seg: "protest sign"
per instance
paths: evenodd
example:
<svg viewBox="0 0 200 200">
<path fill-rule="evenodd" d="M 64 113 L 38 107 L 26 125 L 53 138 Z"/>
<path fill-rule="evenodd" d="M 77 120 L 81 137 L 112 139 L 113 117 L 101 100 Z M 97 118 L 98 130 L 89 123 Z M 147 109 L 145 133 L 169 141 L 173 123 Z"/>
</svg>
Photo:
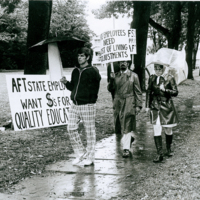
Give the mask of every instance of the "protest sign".
<svg viewBox="0 0 200 200">
<path fill-rule="evenodd" d="M 136 29 L 129 29 L 127 30 L 128 38 L 128 44 L 130 52 L 130 54 L 137 54 L 136 51 Z"/>
<path fill-rule="evenodd" d="M 70 99 L 70 93 L 63 84 L 59 81 L 51 81 L 50 76 L 46 75 L 7 75 L 6 77 L 8 94 L 10 103 L 12 119 L 15 132 L 16 131 L 30 129 L 34 129 L 47 127 L 51 127 L 55 126 L 64 125 L 68 123 L 68 111 L 71 104 Z"/>
<path fill-rule="evenodd" d="M 113 30 L 107 31 L 103 33 L 100 35 L 101 45 L 101 54 L 100 59 L 103 64 L 113 62 L 124 60 L 130 60 L 130 54 L 136 54 L 136 34 L 135 29 L 121 29 L 117 30 Z"/>
</svg>

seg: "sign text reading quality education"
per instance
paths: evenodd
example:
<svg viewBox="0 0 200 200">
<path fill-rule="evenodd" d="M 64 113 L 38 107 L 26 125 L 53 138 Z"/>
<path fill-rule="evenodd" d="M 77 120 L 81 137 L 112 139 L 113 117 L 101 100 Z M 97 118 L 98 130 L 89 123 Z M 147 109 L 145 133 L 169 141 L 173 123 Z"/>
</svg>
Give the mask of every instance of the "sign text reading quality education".
<svg viewBox="0 0 200 200">
<path fill-rule="evenodd" d="M 21 75 L 17 76 L 9 75 L 6 78 L 10 104 L 13 124 L 16 131 L 28 129 L 32 129 L 63 125 L 67 124 L 68 120 L 68 112 L 70 104 L 70 94 L 65 87 L 60 81 L 50 81 L 49 76 L 45 75 Z"/>
</svg>

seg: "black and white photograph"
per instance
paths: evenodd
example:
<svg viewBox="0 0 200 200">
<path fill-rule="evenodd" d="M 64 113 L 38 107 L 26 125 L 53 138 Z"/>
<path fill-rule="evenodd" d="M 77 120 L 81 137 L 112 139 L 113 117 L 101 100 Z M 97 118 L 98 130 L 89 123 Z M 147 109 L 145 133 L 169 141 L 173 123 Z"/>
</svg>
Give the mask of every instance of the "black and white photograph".
<svg viewBox="0 0 200 200">
<path fill-rule="evenodd" d="M 0 144 L 0 200 L 196 200 L 200 199 L 200 63 L 200 1 L 193 1 L 95 0 L 0 0 Z"/>
</svg>

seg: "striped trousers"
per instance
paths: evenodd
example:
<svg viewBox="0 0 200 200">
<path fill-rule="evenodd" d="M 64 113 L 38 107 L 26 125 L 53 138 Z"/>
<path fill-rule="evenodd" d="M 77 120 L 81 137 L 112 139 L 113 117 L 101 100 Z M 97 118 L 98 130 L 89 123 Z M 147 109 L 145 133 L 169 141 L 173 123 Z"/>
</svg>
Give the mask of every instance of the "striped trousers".
<svg viewBox="0 0 200 200">
<path fill-rule="evenodd" d="M 80 156 L 81 154 L 86 153 L 85 158 L 90 160 L 94 163 L 95 155 L 96 133 L 95 128 L 96 104 L 92 104 L 78 105 L 72 104 L 69 110 L 68 132 L 70 139 L 71 144 L 76 156 Z M 78 132 L 78 125 L 80 121 L 81 120 L 82 120 L 84 125 L 87 136 L 87 147 L 85 148 L 82 143 L 80 136 Z"/>
</svg>

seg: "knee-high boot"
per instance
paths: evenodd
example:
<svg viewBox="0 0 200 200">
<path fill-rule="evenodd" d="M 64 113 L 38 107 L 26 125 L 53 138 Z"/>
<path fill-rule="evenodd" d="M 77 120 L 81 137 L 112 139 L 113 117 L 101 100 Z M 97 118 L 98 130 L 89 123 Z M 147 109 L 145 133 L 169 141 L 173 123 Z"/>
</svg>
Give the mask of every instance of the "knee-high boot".
<svg viewBox="0 0 200 200">
<path fill-rule="evenodd" d="M 163 156 L 162 143 L 162 136 L 154 136 L 154 139 L 157 150 L 157 155 L 153 161 L 155 163 L 161 162 L 163 160 Z"/>
<path fill-rule="evenodd" d="M 173 154 L 171 150 L 171 146 L 173 137 L 173 135 L 169 135 L 165 134 L 166 136 L 166 147 L 167 151 L 165 155 L 169 157 L 173 156 Z"/>
</svg>

